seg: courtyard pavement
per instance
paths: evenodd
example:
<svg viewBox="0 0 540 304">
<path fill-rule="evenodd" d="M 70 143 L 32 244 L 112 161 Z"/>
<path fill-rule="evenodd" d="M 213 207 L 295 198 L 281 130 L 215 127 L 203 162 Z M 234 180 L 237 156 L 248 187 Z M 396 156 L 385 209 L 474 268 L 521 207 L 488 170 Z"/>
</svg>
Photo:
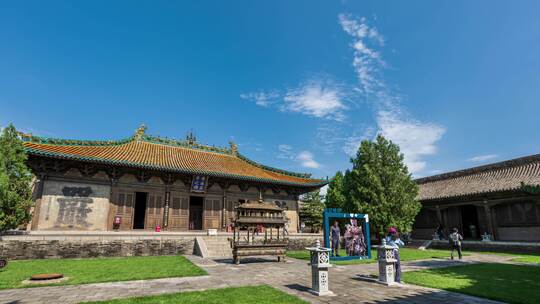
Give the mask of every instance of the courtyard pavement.
<svg viewBox="0 0 540 304">
<path fill-rule="evenodd" d="M 27 303 L 73 303 L 150 295 L 228 287 L 266 284 L 314 303 L 350 304 L 355 303 L 466 303 L 500 303 L 498 302 L 440 290 L 410 285 L 389 287 L 366 280 L 365 277 L 377 273 L 377 263 L 366 264 L 335 266 L 330 269 L 330 289 L 337 295 L 330 297 L 317 297 L 308 292 L 310 285 L 310 268 L 305 260 L 288 259 L 283 263 L 279 263 L 273 258 L 255 258 L 242 260 L 242 264 L 234 265 L 230 259 L 215 260 L 205 259 L 195 256 L 187 256 L 191 261 L 208 271 L 208 276 L 181 278 L 171 278 L 148 280 L 61 286 L 27 288 L 0 290 L 0 303 L 20 304 Z M 430 268 L 446 267 L 468 263 L 487 262 L 507 262 L 510 257 L 474 254 L 466 257 L 464 261 L 438 260 L 426 260 L 401 263 L 403 271 L 409 271 Z"/>
</svg>

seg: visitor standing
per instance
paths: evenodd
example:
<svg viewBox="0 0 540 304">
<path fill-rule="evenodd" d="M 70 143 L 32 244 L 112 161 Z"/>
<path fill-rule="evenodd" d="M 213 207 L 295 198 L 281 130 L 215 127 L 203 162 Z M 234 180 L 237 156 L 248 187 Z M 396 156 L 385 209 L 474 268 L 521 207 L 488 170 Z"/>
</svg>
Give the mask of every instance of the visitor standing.
<svg viewBox="0 0 540 304">
<path fill-rule="evenodd" d="M 462 258 L 462 249 L 461 242 L 463 239 L 462 235 L 459 232 L 457 228 L 453 228 L 453 231 L 451 235 L 450 233 L 449 240 L 451 247 L 452 245 L 451 256 L 452 261 L 454 258 L 454 251 L 457 250 L 460 261 Z"/>
<path fill-rule="evenodd" d="M 340 230 L 338 221 L 335 221 L 334 225 L 331 228 L 331 236 L 332 254 L 339 257 L 339 253 L 340 235 Z"/>
<path fill-rule="evenodd" d="M 391 227 L 387 236 L 385 239 L 387 245 L 393 247 L 394 258 L 396 259 L 395 268 L 395 281 L 399 283 L 401 282 L 401 273 L 400 260 L 399 247 L 403 246 L 405 245 L 403 241 L 399 238 L 399 235 L 396 228 L 392 227 Z"/>
</svg>

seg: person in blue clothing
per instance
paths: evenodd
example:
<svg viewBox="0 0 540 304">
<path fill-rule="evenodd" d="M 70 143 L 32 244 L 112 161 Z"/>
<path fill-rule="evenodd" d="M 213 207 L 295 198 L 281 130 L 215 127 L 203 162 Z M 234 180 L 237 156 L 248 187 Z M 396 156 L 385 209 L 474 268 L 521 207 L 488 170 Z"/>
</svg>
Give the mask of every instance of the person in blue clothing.
<svg viewBox="0 0 540 304">
<path fill-rule="evenodd" d="M 332 255 L 337 257 L 341 256 L 339 254 L 340 236 L 340 233 L 339 222 L 335 221 L 334 225 L 331 228 L 331 243 Z"/>
<path fill-rule="evenodd" d="M 395 281 L 399 283 L 401 282 L 401 273 L 400 262 L 399 247 L 401 247 L 405 245 L 403 241 L 399 238 L 399 235 L 396 228 L 392 227 L 391 227 L 387 236 L 385 239 L 387 245 L 390 246 L 394 247 L 394 258 L 396 259 L 395 268 Z"/>
</svg>

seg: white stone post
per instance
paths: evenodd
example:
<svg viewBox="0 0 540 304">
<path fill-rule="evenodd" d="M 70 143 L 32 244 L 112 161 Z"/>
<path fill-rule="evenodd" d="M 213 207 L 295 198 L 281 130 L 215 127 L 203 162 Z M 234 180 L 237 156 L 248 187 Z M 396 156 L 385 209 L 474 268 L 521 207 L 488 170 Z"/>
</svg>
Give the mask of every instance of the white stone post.
<svg viewBox="0 0 540 304">
<path fill-rule="evenodd" d="M 397 261 L 394 256 L 394 247 L 386 245 L 386 242 L 383 241 L 383 243 L 378 249 L 378 254 L 379 276 L 379 282 L 383 283 L 387 285 L 391 285 L 395 284 L 395 264 Z"/>
<path fill-rule="evenodd" d="M 330 263 L 330 257 L 329 259 L 331 248 L 325 248 L 320 246 L 320 242 L 321 241 L 317 240 L 315 247 L 305 248 L 310 251 L 311 258 L 310 262 L 312 273 L 312 287 L 310 291 L 315 294 L 319 296 L 323 296 L 334 295 L 332 291 L 329 290 L 329 274 L 328 269 L 333 266 Z"/>
</svg>

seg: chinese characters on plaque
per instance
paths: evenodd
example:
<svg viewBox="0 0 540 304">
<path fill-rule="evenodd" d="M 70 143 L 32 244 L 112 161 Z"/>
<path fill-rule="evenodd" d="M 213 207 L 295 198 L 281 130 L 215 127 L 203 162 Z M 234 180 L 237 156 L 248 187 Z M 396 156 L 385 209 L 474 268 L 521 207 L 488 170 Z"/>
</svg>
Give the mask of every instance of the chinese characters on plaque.
<svg viewBox="0 0 540 304">
<path fill-rule="evenodd" d="M 194 176 L 192 181 L 191 190 L 193 192 L 205 192 L 207 183 L 207 177 L 205 176 Z"/>
</svg>

